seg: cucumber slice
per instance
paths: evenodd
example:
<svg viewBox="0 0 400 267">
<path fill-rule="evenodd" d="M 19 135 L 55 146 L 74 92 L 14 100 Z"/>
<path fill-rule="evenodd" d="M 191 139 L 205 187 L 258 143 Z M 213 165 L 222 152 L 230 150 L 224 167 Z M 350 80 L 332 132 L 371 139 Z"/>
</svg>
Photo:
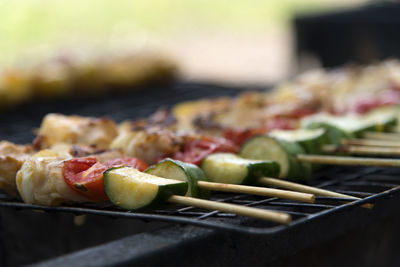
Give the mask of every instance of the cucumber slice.
<svg viewBox="0 0 400 267">
<path fill-rule="evenodd" d="M 331 144 L 340 145 L 342 139 L 347 139 L 355 136 L 353 136 L 349 134 L 337 127 L 331 125 L 327 123 L 320 122 L 316 122 L 308 125 L 307 124 L 307 129 L 319 129 L 321 128 L 325 130 L 325 135 L 326 141 L 325 139 L 325 144 Z"/>
<path fill-rule="evenodd" d="M 268 135 L 282 140 L 293 142 L 297 142 L 307 153 L 312 154 L 316 154 L 320 153 L 323 145 L 326 144 L 327 140 L 326 130 L 321 128 L 316 129 L 308 129 L 286 130 L 272 130 Z"/>
<path fill-rule="evenodd" d="M 338 129 L 342 132 L 344 136 L 349 137 L 360 137 L 364 131 L 375 131 L 376 123 L 372 120 L 365 119 L 365 117 L 352 114 L 344 116 L 336 116 L 325 113 L 315 115 L 304 118 L 301 122 L 302 128 L 308 128 L 308 129 L 317 127 L 322 128 L 329 130 L 326 126 L 329 125 L 331 129 L 332 127 Z"/>
<path fill-rule="evenodd" d="M 233 184 L 254 184 L 257 179 L 263 176 L 278 177 L 280 169 L 279 165 L 276 162 L 268 160 L 252 160 L 243 158 L 231 153 L 214 153 L 203 159 L 201 163 L 201 167 L 208 178 L 213 182 Z"/>
<path fill-rule="evenodd" d="M 147 207 L 159 203 L 163 201 L 173 194 L 180 195 L 184 195 L 188 189 L 188 183 L 186 182 L 158 177 L 150 174 L 144 173 L 130 167 L 119 167 L 115 168 L 111 168 L 104 172 L 104 180 L 105 192 L 112 203 L 121 208 L 129 210 L 133 210 Z"/>
<path fill-rule="evenodd" d="M 188 182 L 188 190 L 185 196 L 197 197 L 201 197 L 205 198 L 209 196 L 209 191 L 204 189 L 198 188 L 197 181 L 202 180 L 206 180 L 206 177 L 201 169 L 197 166 L 193 164 L 187 163 L 180 161 L 167 158 L 155 165 L 149 167 L 145 172 L 154 175 L 161 177 L 183 181 Z"/>
<path fill-rule="evenodd" d="M 280 170 L 279 177 L 294 180 L 301 180 L 299 181 L 308 180 L 311 176 L 311 165 L 308 163 L 300 163 L 296 158 L 296 154 L 305 154 L 304 150 L 300 145 L 295 142 L 291 142 L 267 136 L 263 135 L 261 136 L 256 136 L 248 140 L 241 148 L 240 155 L 245 158 L 261 160 L 275 160 L 280 166 Z"/>
<path fill-rule="evenodd" d="M 370 111 L 364 115 L 365 120 L 368 120 L 372 122 L 375 126 L 374 130 L 377 131 L 382 132 L 387 131 L 392 127 L 396 125 L 397 125 L 398 121 L 397 121 L 400 113 L 399 111 L 399 107 L 397 106 L 384 106 L 386 107 L 382 107 L 376 108 L 371 111 Z"/>
</svg>

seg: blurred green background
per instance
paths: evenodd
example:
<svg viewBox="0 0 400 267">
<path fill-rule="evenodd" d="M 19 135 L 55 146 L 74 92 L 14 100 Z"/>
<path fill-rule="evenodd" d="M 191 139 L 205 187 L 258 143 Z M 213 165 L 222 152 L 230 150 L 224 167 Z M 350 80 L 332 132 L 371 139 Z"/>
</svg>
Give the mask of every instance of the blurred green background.
<svg viewBox="0 0 400 267">
<path fill-rule="evenodd" d="M 183 69 L 183 74 L 192 79 L 229 80 L 268 82 L 282 79 L 290 73 L 291 69 L 293 39 L 290 30 L 290 20 L 296 12 L 313 12 L 335 8 L 341 8 L 365 2 L 361 0 L 273 0 L 253 0 L 249 1 L 233 0 L 163 0 L 141 1 L 119 0 L 9 0 L 0 2 L 0 64 L 5 65 L 18 61 L 23 61 L 25 57 L 34 58 L 63 47 L 86 45 L 100 49 L 105 47 L 126 46 L 157 49 L 176 59 Z"/>
</svg>

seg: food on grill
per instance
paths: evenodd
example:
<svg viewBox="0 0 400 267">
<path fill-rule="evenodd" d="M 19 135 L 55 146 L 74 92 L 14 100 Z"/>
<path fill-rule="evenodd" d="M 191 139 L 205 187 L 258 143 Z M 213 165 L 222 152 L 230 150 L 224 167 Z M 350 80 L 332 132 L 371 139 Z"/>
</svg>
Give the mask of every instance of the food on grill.
<svg viewBox="0 0 400 267">
<path fill-rule="evenodd" d="M 172 203 L 186 205 L 232 213 L 275 222 L 287 224 L 291 221 L 291 216 L 284 213 L 249 207 L 200 199 L 184 196 L 189 188 L 186 181 L 163 178 L 146 173 L 141 172 L 133 168 L 125 167 L 119 168 L 111 168 L 104 173 L 104 181 L 106 192 L 111 202 L 120 207 L 125 209 L 132 210 L 148 207 L 166 201 Z"/>
<path fill-rule="evenodd" d="M 89 200 L 75 191 L 68 186 L 64 179 L 62 170 L 65 160 L 71 158 L 71 156 L 67 154 L 63 154 L 48 150 L 42 150 L 23 163 L 21 168 L 18 172 L 16 178 L 16 182 L 19 194 L 26 203 L 49 205 L 59 205 L 66 202 L 73 201 L 81 202 Z"/>
<path fill-rule="evenodd" d="M 129 166 L 137 169 L 141 171 L 145 170 L 149 166 L 139 159 L 130 157 L 116 158 L 112 158 L 107 160 L 101 159 L 91 156 L 92 157 L 79 158 L 75 158 L 65 161 L 63 167 L 63 175 L 66 182 L 72 189 L 83 195 L 93 201 L 99 201 L 108 200 L 104 190 L 103 173 L 110 168 L 122 166 Z"/>
<path fill-rule="evenodd" d="M 182 137 L 178 135 L 174 132 L 168 129 L 151 128 L 149 129 L 142 129 L 122 132 L 111 144 L 111 148 L 118 149 L 122 149 L 126 155 L 139 158 L 150 164 L 157 162 L 157 160 L 167 155 L 173 154 L 179 151 L 180 145 L 183 141 Z"/>
<path fill-rule="evenodd" d="M 248 140 L 242 147 L 240 151 L 240 156 L 250 159 L 259 160 L 275 160 L 280 166 L 280 170 L 279 177 L 289 179 L 305 181 L 311 178 L 311 165 L 308 163 L 301 163 L 295 158 L 299 154 L 305 154 L 304 149 L 297 143 L 262 135 L 260 136 L 256 136 Z"/>
<path fill-rule="evenodd" d="M 149 166 L 138 159 L 130 158 L 121 158 L 120 151 L 107 151 L 89 156 L 84 158 L 74 158 L 70 153 L 63 150 L 53 150 L 47 149 L 36 152 L 33 156 L 26 158 L 16 175 L 16 183 L 18 191 L 24 202 L 35 204 L 52 205 L 59 205 L 70 201 L 81 202 L 108 200 L 105 196 L 103 182 L 103 172 L 109 168 L 117 166 L 132 166 L 143 170 Z"/>
<path fill-rule="evenodd" d="M 147 169 L 145 172 L 153 175 L 165 178 L 174 179 L 184 181 L 188 183 L 188 190 L 185 196 L 198 197 L 205 197 L 209 195 L 209 191 L 198 187 L 196 182 L 207 180 L 203 172 L 200 168 L 193 164 L 167 158 L 156 164 Z"/>
<path fill-rule="evenodd" d="M 272 129 L 295 129 L 301 126 L 299 119 L 322 112 L 334 115 L 363 114 L 375 108 L 386 106 L 394 106 L 400 103 L 400 82 L 398 73 L 400 73 L 400 62 L 396 60 L 382 62 L 374 66 L 362 67 L 350 67 L 328 71 L 314 71 L 301 75 L 292 81 L 279 85 L 272 92 L 247 92 L 229 100 L 225 100 L 222 105 L 213 105 L 211 99 L 209 105 L 204 104 L 205 100 L 183 103 L 173 108 L 174 113 L 177 118 L 182 118 L 184 126 L 192 125 L 192 129 L 203 131 L 216 136 L 224 136 L 233 140 L 238 140 L 239 145 L 250 136 L 258 134 L 265 134 Z M 186 121 L 191 118 L 190 122 Z"/>
<path fill-rule="evenodd" d="M 245 159 L 231 153 L 215 153 L 210 155 L 209 155 L 202 160 L 201 167 L 204 172 L 210 181 L 219 183 L 236 184 L 255 184 L 257 179 L 263 176 L 274 177 L 278 177 L 280 169 L 279 165 L 275 161 L 255 160 Z"/>
<path fill-rule="evenodd" d="M 116 149 L 122 149 L 126 155 L 137 157 L 150 164 L 156 163 L 159 160 L 168 157 L 199 165 L 201 160 L 207 155 L 216 152 L 237 152 L 239 148 L 230 141 L 223 138 L 210 137 L 203 134 L 197 134 L 190 132 L 182 133 L 165 128 L 161 128 L 157 126 L 143 129 L 136 129 L 129 131 L 122 131 L 120 135 L 113 141 L 110 147 Z"/>
<path fill-rule="evenodd" d="M 210 201 L 196 200 L 188 196 L 207 196 L 207 190 L 214 190 L 276 196 L 284 198 L 311 201 L 309 196 L 295 195 L 273 189 L 242 186 L 274 177 L 303 181 L 310 179 L 312 170 L 311 163 L 324 164 L 346 164 L 399 166 L 400 162 L 392 159 L 369 159 L 312 155 L 327 152 L 326 145 L 337 145 L 354 137 L 365 137 L 368 132 L 389 131 L 396 125 L 399 114 L 393 104 L 400 102 L 400 94 L 396 102 L 378 97 L 382 92 L 397 96 L 398 79 L 395 87 L 373 87 L 367 94 L 380 98 L 378 102 L 354 108 L 350 102 L 343 106 L 329 95 L 335 87 L 332 73 L 315 73 L 308 76 L 303 76 L 271 93 L 257 92 L 243 94 L 233 99 L 225 98 L 180 104 L 172 108 L 177 120 L 171 119 L 171 113 L 164 111 L 158 112 L 150 118 L 118 125 L 111 120 L 51 114 L 45 117 L 31 151 L 22 151 L 23 157 L 13 167 L 15 171 L 22 164 L 16 179 L 19 193 L 25 202 L 48 205 L 59 205 L 66 202 L 101 201 L 109 199 L 116 205 L 126 209 L 138 209 L 163 201 L 232 211 L 232 207 L 220 206 Z M 361 101 L 358 84 L 346 85 L 343 95 L 352 96 L 354 101 Z M 364 74 L 351 72 L 342 74 L 346 82 L 355 78 L 356 83 L 364 84 Z M 145 173 L 141 172 L 150 164 L 155 164 Z M 46 149 L 32 156 L 33 150 Z M 391 65 L 391 72 L 396 65 Z M 196 166 L 201 166 L 204 173 Z"/>
<path fill-rule="evenodd" d="M 64 143 L 78 145 L 94 145 L 96 148 L 103 149 L 109 148 L 110 144 L 118 134 L 118 130 L 114 121 L 102 118 L 98 119 L 78 116 L 67 116 L 59 114 L 49 114 L 44 117 L 36 139 L 34 142 L 35 147 L 39 149 L 44 149 L 60 143 Z"/>
<path fill-rule="evenodd" d="M 15 180 L 16 174 L 21 167 L 24 161 L 30 158 L 30 157 L 33 152 L 32 146 L 28 145 L 16 145 L 12 143 L 5 141 L 1 141 L 0 144 L 0 188 L 4 191 L 11 196 L 16 196 L 16 187 Z"/>
<path fill-rule="evenodd" d="M 189 189 L 186 195 L 189 196 L 196 197 L 193 193 L 190 195 L 189 191 L 198 192 L 197 197 L 208 197 L 210 192 L 208 191 L 216 191 L 242 193 L 249 194 L 273 197 L 277 197 L 285 199 L 293 200 L 302 202 L 313 203 L 315 199 L 313 195 L 283 190 L 240 185 L 236 184 L 235 176 L 225 176 L 226 183 L 215 181 L 215 176 L 204 175 L 201 169 L 195 165 L 182 162 L 176 160 L 166 159 L 151 167 L 146 171 L 161 177 L 186 181 L 189 183 Z M 264 175 L 271 175 L 276 176 L 279 171 L 279 166 L 274 162 L 264 162 L 262 170 L 257 173 L 253 172 L 253 176 L 247 175 L 246 180 L 254 182 L 260 177 Z M 196 175 L 201 175 L 202 179 L 197 179 L 189 174 L 184 175 L 180 167 L 185 165 L 189 165 Z M 218 164 L 207 168 L 214 173 L 221 172 L 227 168 L 223 164 Z M 246 168 L 246 166 L 241 166 L 244 162 L 248 163 L 250 160 L 241 159 L 241 164 L 239 159 L 236 165 L 231 161 L 232 165 L 237 168 Z M 257 168 L 252 168 L 253 171 L 259 170 L 262 164 L 258 164 Z M 233 154 L 230 155 L 239 158 Z M 258 163 L 254 163 L 255 166 Z"/>
<path fill-rule="evenodd" d="M 311 127 L 309 128 L 323 127 L 327 125 L 338 129 L 343 132 L 345 136 L 350 137 L 361 137 L 365 132 L 372 131 L 381 131 L 387 129 L 391 126 L 395 125 L 397 118 L 390 114 L 389 116 L 384 117 L 380 115 L 377 111 L 376 113 L 363 115 L 361 116 L 358 115 L 336 116 L 325 113 L 321 113 L 311 116 L 307 117 L 302 120 L 302 124 L 304 128 Z"/>
<path fill-rule="evenodd" d="M 176 76 L 177 70 L 176 64 L 170 60 L 158 54 L 144 51 L 128 52 L 103 51 L 97 54 L 90 51 L 82 52 L 81 48 L 75 51 L 60 52 L 43 60 L 35 62 L 24 60 L 23 67 L 19 66 L 3 68 L 0 72 L 0 109 L 10 108 L 31 101 L 36 100 L 72 97 L 97 97 L 107 92 L 134 90 L 140 85 L 148 83 L 166 82 L 171 80 Z"/>
<path fill-rule="evenodd" d="M 312 154 L 321 153 L 321 147 L 329 141 L 327 135 L 326 130 L 322 128 L 316 129 L 307 129 L 285 130 L 271 130 L 269 133 L 270 136 L 273 137 L 291 142 L 292 141 L 297 143 L 304 149 L 306 153 Z"/>
<path fill-rule="evenodd" d="M 188 182 L 180 180 L 175 180 L 163 178 L 146 173 L 141 172 L 133 168 L 127 167 L 122 167 L 120 168 L 111 168 L 104 173 L 104 187 L 108 197 L 112 203 L 119 207 L 130 210 L 142 208 L 165 201 L 169 197 L 174 194 L 179 195 L 185 195 L 188 190 Z"/>
</svg>

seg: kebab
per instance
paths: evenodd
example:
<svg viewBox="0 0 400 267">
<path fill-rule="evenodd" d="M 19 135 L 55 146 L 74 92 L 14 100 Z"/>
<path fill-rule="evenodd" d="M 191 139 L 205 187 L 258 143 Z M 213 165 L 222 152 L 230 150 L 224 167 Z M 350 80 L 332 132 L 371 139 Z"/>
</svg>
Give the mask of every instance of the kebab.
<svg viewBox="0 0 400 267">
<path fill-rule="evenodd" d="M 58 205 L 67 201 L 75 201 L 102 200 L 101 194 L 97 194 L 96 190 L 91 190 L 87 189 L 88 183 L 79 186 L 75 182 L 72 188 L 68 188 L 61 180 L 60 170 L 71 164 L 75 165 L 69 154 L 48 150 L 42 150 L 26 160 L 17 176 L 17 184 L 20 194 L 25 201 L 31 203 L 36 203 L 48 205 Z M 84 128 L 88 127 L 91 128 L 96 127 L 96 123 L 102 125 L 104 121 L 98 120 L 88 123 L 88 118 L 72 117 L 70 121 L 65 117 L 58 115 L 49 115 L 44 121 L 40 130 L 39 141 L 35 142 L 38 147 L 46 146 L 50 143 L 65 142 L 71 142 L 71 140 L 81 140 L 81 136 L 91 132 Z M 49 133 L 53 134 L 52 130 L 52 124 L 56 124 L 60 121 L 66 126 L 63 132 L 64 136 L 54 135 L 60 139 L 56 141 L 45 134 Z M 77 195 L 76 191 L 82 191 L 83 187 L 87 195 L 81 196 Z M 303 195 L 295 193 L 298 199 Z M 43 142 L 43 140 L 49 140 L 52 142 Z M 64 143 L 57 143 L 60 145 L 67 145 Z M 198 205 L 205 206 L 204 202 Z M 74 127 L 66 127 L 71 124 Z M 308 199 L 313 196 L 307 195 Z M 82 127 L 76 127 L 77 124 Z M 106 161 L 103 165 L 107 165 Z"/>
<path fill-rule="evenodd" d="M 119 207 L 130 210 L 148 207 L 164 201 L 233 213 L 250 217 L 282 223 L 289 223 L 291 219 L 290 215 L 284 213 L 259 209 L 224 203 L 220 203 L 186 196 L 188 189 L 188 182 L 164 178 L 141 172 L 147 165 L 138 159 L 132 158 L 115 159 L 103 162 L 98 161 L 94 158 L 69 158 L 65 155 L 48 150 L 42 150 L 34 155 L 22 165 L 17 174 L 16 181 L 19 192 L 24 202 L 45 205 L 57 205 L 70 202 L 96 202 L 108 199 Z M 81 183 L 78 187 L 77 177 L 85 179 L 85 183 L 80 179 Z"/>
<path fill-rule="evenodd" d="M 174 62 L 158 54 L 141 51 L 128 51 L 115 53 L 111 51 L 103 51 L 103 53 L 93 53 L 92 49 L 82 53 L 82 47 L 73 51 L 57 51 L 54 56 L 48 57 L 40 61 L 24 61 L 23 65 L 8 66 L 0 71 L 0 109 L 12 107 L 37 99 L 45 99 L 64 98 L 74 96 L 95 96 L 111 90 L 132 90 L 135 86 L 148 82 L 168 81 L 175 77 L 177 68 Z M 104 57 L 104 52 L 108 52 L 108 56 Z"/>
<path fill-rule="evenodd" d="M 157 128 L 138 129 L 131 131 L 124 130 L 112 143 L 110 147 L 123 149 L 126 155 L 144 159 L 148 162 L 153 163 L 162 156 L 168 154 L 175 153 L 174 157 L 178 157 L 182 155 L 182 153 L 178 151 L 179 147 L 179 143 L 191 141 L 198 142 L 202 137 L 198 135 L 180 135 L 175 132 L 168 129 L 156 127 Z M 284 171 L 283 177 L 290 178 L 299 178 L 297 173 L 304 173 L 304 178 L 311 176 L 311 168 L 309 164 L 302 164 L 303 168 L 305 172 L 299 171 L 299 168 L 294 168 L 294 174 L 289 174 Z M 219 151 L 226 152 L 235 152 L 235 149 L 230 145 L 222 144 L 224 145 L 205 152 L 208 154 Z M 254 162 L 247 161 L 246 164 L 243 164 L 244 159 L 241 159 L 243 166 L 249 165 L 247 166 L 258 165 L 265 166 L 266 162 L 254 164 Z M 241 183 L 234 180 L 229 181 L 219 180 L 213 182 L 235 183 L 233 184 L 246 183 L 244 178 Z M 319 138 L 313 138 L 313 140 L 301 142 L 303 145 L 315 142 L 315 139 L 320 139 L 323 137 L 319 136 Z M 237 157 L 231 157 L 229 160 L 236 163 L 240 162 Z M 199 164 L 198 158 L 188 158 L 198 164 Z M 219 185 L 214 184 L 215 190 L 222 190 Z M 268 168 L 264 167 L 264 176 L 273 176 L 265 173 Z M 287 168 L 285 163 L 280 162 L 283 169 Z M 202 186 L 208 186 L 210 189 L 211 184 L 205 185 L 203 182 Z M 210 162 L 210 160 L 206 158 L 203 162 Z M 316 130 L 321 135 L 321 129 Z M 307 147 L 317 147 L 315 144 Z M 296 149 L 301 152 L 301 147 Z M 211 162 L 216 160 L 214 156 Z M 257 172 L 262 175 L 258 168 Z M 202 153 L 200 159 L 204 157 Z M 248 169 L 252 170 L 254 168 L 250 167 Z M 56 122 L 56 120 L 52 120 L 52 122 Z M 183 157 L 186 161 L 188 160 L 184 157 Z M 291 147 L 295 147 L 293 144 Z M 312 152 L 310 149 L 308 152 Z"/>
</svg>

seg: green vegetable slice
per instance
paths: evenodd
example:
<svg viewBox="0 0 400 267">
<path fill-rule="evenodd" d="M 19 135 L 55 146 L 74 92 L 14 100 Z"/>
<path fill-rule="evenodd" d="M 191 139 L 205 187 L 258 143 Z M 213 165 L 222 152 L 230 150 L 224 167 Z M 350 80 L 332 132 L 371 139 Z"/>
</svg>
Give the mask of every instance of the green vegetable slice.
<svg viewBox="0 0 400 267">
<path fill-rule="evenodd" d="M 188 189 L 188 183 L 186 182 L 158 177 L 150 174 L 144 173 L 130 167 L 109 168 L 104 174 L 104 181 L 105 191 L 108 197 L 113 204 L 124 209 L 133 210 L 148 207 L 163 201 L 172 195 L 184 195 Z"/>
<path fill-rule="evenodd" d="M 327 143 L 327 137 L 326 130 L 321 128 L 316 129 L 308 129 L 286 130 L 273 130 L 269 132 L 269 136 L 277 138 L 283 140 L 291 142 L 296 142 L 308 153 L 312 154 L 316 154 L 320 153 L 323 145 Z"/>
<path fill-rule="evenodd" d="M 279 177 L 294 180 L 308 180 L 311 176 L 311 165 L 307 163 L 300 163 L 296 158 L 296 154 L 305 154 L 304 150 L 300 145 L 295 142 L 291 142 L 275 138 L 268 136 L 263 135 L 259 136 L 256 136 L 248 140 L 242 147 L 240 152 L 240 156 L 251 159 L 262 160 L 272 160 L 277 162 L 280 166 L 280 170 Z"/>
<path fill-rule="evenodd" d="M 202 180 L 206 180 L 206 177 L 203 172 L 200 168 L 193 164 L 187 163 L 177 160 L 168 158 L 150 167 L 144 172 L 161 177 L 183 181 L 188 182 L 188 190 L 185 196 L 198 197 L 203 197 L 205 198 L 209 196 L 209 191 L 204 189 L 198 188 L 197 181 Z"/>
<path fill-rule="evenodd" d="M 201 163 L 201 167 L 209 180 L 213 182 L 233 184 L 254 184 L 257 179 L 263 176 L 278 177 L 280 169 L 278 164 L 276 162 L 268 160 L 258 160 L 246 159 L 231 153 L 214 153 L 203 159 Z"/>
</svg>

